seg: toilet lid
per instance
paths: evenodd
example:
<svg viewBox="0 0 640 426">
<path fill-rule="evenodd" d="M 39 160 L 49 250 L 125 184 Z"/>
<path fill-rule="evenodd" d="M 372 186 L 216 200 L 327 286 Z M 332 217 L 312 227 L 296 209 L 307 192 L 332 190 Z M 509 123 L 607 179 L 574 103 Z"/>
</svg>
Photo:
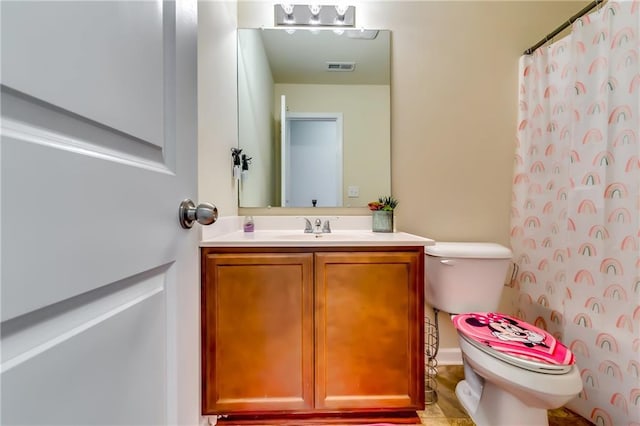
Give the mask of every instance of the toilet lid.
<svg viewBox="0 0 640 426">
<path fill-rule="evenodd" d="M 572 352 L 554 337 L 544 330 L 513 317 L 499 313 L 476 312 L 452 316 L 453 323 L 464 339 L 479 349 L 499 359 L 522 368 L 534 371 L 552 374 L 562 374 L 570 370 L 575 361 Z"/>
</svg>

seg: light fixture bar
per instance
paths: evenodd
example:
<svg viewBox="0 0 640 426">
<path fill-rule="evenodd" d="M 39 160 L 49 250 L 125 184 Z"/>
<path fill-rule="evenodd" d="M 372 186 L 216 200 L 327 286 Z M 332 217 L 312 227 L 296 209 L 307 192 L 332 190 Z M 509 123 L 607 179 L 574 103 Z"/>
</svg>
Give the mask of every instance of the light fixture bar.
<svg viewBox="0 0 640 426">
<path fill-rule="evenodd" d="M 298 4 L 294 5 L 288 4 L 277 4 L 274 6 L 275 26 L 301 26 L 344 27 L 355 27 L 355 6 L 314 5 Z"/>
</svg>

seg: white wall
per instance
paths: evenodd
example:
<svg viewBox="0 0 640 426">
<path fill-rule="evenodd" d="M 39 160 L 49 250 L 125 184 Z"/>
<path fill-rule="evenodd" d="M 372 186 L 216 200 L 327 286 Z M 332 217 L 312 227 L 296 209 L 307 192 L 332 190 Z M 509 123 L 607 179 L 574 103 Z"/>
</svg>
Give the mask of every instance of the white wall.
<svg viewBox="0 0 640 426">
<path fill-rule="evenodd" d="M 198 192 L 199 202 L 206 201 L 214 203 L 218 207 L 220 216 L 235 216 L 238 212 L 236 184 L 232 177 L 231 148 L 238 146 L 237 125 L 237 84 L 236 59 L 237 43 L 236 39 L 237 17 L 237 4 L 235 0 L 229 1 L 198 1 Z"/>
<path fill-rule="evenodd" d="M 243 181 L 241 185 L 240 198 L 240 205 L 249 207 L 275 205 L 275 160 L 273 107 L 274 109 L 274 84 L 266 53 L 259 33 L 252 31 L 243 33 L 238 52 L 238 112 L 239 138 L 242 142 L 243 153 L 252 158 L 247 177 L 251 182 Z"/>
</svg>

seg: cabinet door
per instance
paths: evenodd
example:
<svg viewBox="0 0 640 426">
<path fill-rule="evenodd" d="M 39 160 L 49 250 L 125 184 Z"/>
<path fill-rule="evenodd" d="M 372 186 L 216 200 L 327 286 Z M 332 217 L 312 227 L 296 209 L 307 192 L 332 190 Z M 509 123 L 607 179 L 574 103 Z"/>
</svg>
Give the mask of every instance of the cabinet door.
<svg viewBox="0 0 640 426">
<path fill-rule="evenodd" d="M 272 254 L 215 254 L 204 250 L 202 265 L 203 281 L 202 320 L 203 414 L 244 413 L 278 410 L 310 409 L 313 404 L 313 255 L 292 253 Z"/>
<path fill-rule="evenodd" d="M 423 307 L 422 252 L 384 252 L 316 253 L 315 279 L 316 283 L 316 409 L 422 409 L 424 402 Z"/>
</svg>

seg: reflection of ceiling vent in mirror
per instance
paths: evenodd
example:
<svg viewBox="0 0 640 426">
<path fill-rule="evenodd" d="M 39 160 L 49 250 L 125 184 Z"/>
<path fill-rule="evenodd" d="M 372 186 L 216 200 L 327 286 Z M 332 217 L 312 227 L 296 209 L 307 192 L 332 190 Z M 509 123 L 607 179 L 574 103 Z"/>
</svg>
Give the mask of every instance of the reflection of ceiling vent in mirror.
<svg viewBox="0 0 640 426">
<path fill-rule="evenodd" d="M 379 30 L 369 30 L 361 29 L 359 30 L 349 30 L 345 32 L 346 36 L 351 39 L 374 40 L 378 36 Z"/>
<path fill-rule="evenodd" d="M 333 61 L 331 62 L 326 62 L 326 71 L 349 72 L 354 71 L 356 63 L 354 62 L 337 62 Z"/>
</svg>

